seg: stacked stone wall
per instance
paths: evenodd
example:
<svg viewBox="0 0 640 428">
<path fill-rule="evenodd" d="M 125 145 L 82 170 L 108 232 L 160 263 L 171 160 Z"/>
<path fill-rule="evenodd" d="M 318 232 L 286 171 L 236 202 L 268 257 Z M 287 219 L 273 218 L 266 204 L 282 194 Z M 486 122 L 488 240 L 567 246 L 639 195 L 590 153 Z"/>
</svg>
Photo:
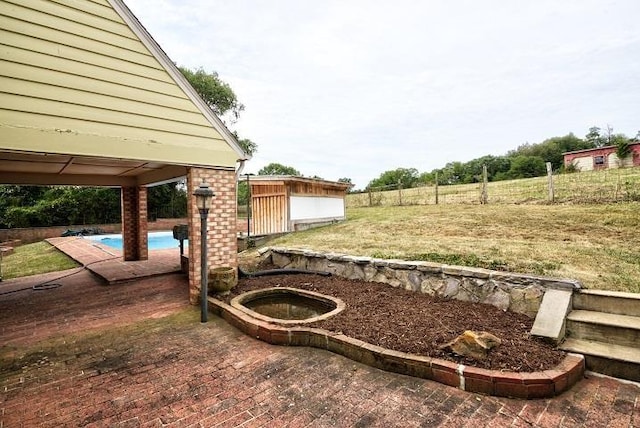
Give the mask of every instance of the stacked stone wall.
<svg viewBox="0 0 640 428">
<path fill-rule="evenodd" d="M 545 291 L 550 288 L 557 289 L 576 289 L 581 287 L 579 281 L 489 270 L 477 268 L 454 266 L 428 262 L 378 259 L 372 258 L 276 247 L 270 249 L 272 263 L 280 268 L 304 269 L 327 272 L 346 278 L 385 283 L 389 285 L 442 298 L 490 304 L 501 309 L 525 314 L 533 318 L 537 313 Z"/>
</svg>

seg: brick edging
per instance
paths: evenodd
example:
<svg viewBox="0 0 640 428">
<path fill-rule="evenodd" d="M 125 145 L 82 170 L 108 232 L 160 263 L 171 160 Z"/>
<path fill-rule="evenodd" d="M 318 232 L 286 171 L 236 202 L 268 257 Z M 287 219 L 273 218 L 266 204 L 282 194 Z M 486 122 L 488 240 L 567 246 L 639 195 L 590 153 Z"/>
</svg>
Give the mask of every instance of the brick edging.
<svg viewBox="0 0 640 428">
<path fill-rule="evenodd" d="M 557 366 L 550 370 L 534 372 L 507 372 L 471 367 L 440 359 L 416 355 L 390 350 L 338 333 L 334 333 L 323 329 L 301 326 L 285 327 L 256 319 L 215 298 L 208 297 L 209 309 L 246 334 L 271 344 L 297 346 L 310 346 L 328 350 L 364 364 L 384 370 L 431 380 L 471 392 L 495 396 L 529 399 L 553 397 L 569 389 L 583 377 L 585 369 L 584 356 L 576 354 L 570 354 Z"/>
</svg>

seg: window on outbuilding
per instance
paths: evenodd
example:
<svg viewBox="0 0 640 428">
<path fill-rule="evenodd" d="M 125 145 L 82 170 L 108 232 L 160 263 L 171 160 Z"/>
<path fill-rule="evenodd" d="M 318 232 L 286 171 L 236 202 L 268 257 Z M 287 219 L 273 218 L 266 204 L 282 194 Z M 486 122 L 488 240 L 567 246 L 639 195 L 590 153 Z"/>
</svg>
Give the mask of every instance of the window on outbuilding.
<svg viewBox="0 0 640 428">
<path fill-rule="evenodd" d="M 595 156 L 594 159 L 594 166 L 596 167 L 605 165 L 605 156 Z"/>
</svg>

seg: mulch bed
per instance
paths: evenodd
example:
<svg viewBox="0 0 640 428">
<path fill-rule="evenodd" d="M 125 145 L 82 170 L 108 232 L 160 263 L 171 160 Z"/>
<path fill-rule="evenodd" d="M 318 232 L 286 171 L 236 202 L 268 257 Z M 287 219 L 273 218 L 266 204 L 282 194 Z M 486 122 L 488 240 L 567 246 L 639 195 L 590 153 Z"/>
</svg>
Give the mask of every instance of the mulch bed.
<svg viewBox="0 0 640 428">
<path fill-rule="evenodd" d="M 344 279 L 336 276 L 326 277 L 310 274 L 298 274 L 243 278 L 225 299 L 228 303 L 233 297 L 248 291 L 264 288 L 281 286 L 313 291 L 340 298 L 346 303 L 346 309 L 334 317 L 310 325 L 334 332 L 341 332 L 346 335 L 388 349 L 443 359 L 466 365 L 489 369 L 522 372 L 528 372 L 551 369 L 564 358 L 565 354 L 543 340 L 529 336 L 533 320 L 524 315 L 501 310 L 490 305 L 434 298 L 423 294 L 392 287 L 386 284 Z M 491 350 L 486 360 L 476 360 L 439 349 L 440 345 L 451 341 L 466 330 L 490 332 L 502 340 L 502 344 Z"/>
</svg>

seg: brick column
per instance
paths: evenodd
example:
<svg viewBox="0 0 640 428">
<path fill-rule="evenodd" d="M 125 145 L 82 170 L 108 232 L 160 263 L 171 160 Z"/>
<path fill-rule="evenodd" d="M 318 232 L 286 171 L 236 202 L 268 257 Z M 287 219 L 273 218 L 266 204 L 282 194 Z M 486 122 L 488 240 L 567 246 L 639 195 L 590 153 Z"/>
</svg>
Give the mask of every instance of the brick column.
<svg viewBox="0 0 640 428">
<path fill-rule="evenodd" d="M 190 168 L 187 174 L 187 185 L 188 199 L 187 203 L 189 223 L 189 288 L 190 300 L 191 304 L 197 304 L 200 299 L 201 258 L 200 227 L 200 216 L 193 193 L 204 180 L 215 193 L 208 216 L 207 244 L 208 248 L 207 260 L 208 268 L 228 266 L 237 267 L 237 237 L 236 178 L 234 170 L 218 169 Z"/>
<path fill-rule="evenodd" d="M 124 261 L 148 260 L 147 223 L 147 187 L 134 187 L 122 187 L 121 191 L 122 203 L 122 224 L 123 246 Z"/>
</svg>

